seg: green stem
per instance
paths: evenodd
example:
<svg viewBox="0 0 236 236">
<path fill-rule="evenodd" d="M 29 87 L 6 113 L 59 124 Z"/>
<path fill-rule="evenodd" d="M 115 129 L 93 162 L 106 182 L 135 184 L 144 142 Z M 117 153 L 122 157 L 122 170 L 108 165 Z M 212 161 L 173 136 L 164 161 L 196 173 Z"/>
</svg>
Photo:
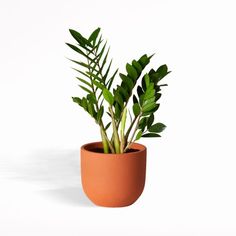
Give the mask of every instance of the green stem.
<svg viewBox="0 0 236 236">
<path fill-rule="evenodd" d="M 137 115 L 131 123 L 127 131 L 125 137 L 127 141 L 129 136 L 129 135 L 138 117 Z"/>
<path fill-rule="evenodd" d="M 114 139 L 115 153 L 120 153 L 120 143 L 117 127 L 115 121 L 115 119 L 113 111 L 111 106 L 110 105 L 109 109 L 111 116 L 112 120 L 112 124 L 113 130 Z"/>
<path fill-rule="evenodd" d="M 124 147 L 126 142 L 124 134 L 125 132 L 125 127 L 127 115 L 127 108 L 125 107 L 122 113 L 123 113 L 122 116 L 121 123 L 120 136 L 121 140 L 120 145 L 120 153 L 123 153 L 124 151 Z"/>
<path fill-rule="evenodd" d="M 109 153 L 109 146 L 108 142 L 106 138 L 106 134 L 105 134 L 103 129 L 102 128 L 100 129 L 102 141 L 103 145 L 104 153 Z"/>
<path fill-rule="evenodd" d="M 130 140 L 124 150 L 124 152 L 128 150 L 133 142 L 135 141 L 133 140 L 136 133 L 138 129 L 139 125 L 139 123 L 142 113 L 140 113 L 137 117 L 137 122 L 133 133 Z"/>
</svg>

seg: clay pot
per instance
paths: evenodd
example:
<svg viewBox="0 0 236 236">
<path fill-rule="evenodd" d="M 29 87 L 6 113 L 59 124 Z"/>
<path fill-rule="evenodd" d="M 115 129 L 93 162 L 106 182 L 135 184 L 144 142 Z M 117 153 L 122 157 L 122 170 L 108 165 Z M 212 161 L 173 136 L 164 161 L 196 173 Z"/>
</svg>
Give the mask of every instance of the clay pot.
<svg viewBox="0 0 236 236">
<path fill-rule="evenodd" d="M 140 144 L 135 143 L 130 147 L 135 150 L 132 152 L 121 154 L 106 154 L 96 151 L 102 148 L 102 142 L 96 142 L 83 145 L 81 148 L 81 174 L 83 190 L 90 200 L 97 205 L 109 207 L 124 207 L 133 204 L 140 196 L 144 188 L 145 183 L 146 161 L 146 147 Z"/>
</svg>

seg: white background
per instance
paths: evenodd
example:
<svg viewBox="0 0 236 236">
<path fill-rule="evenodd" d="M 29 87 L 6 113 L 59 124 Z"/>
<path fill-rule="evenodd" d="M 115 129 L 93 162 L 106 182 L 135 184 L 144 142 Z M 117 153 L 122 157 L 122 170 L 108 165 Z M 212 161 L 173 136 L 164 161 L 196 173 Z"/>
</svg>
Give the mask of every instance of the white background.
<svg viewBox="0 0 236 236">
<path fill-rule="evenodd" d="M 58 1 L 0 0 L 0 236 L 9 236 L 90 235 L 115 236 L 122 235 L 133 236 L 202 235 L 227 236 L 236 235 L 236 162 L 235 139 L 236 129 L 235 96 L 236 26 L 236 8 L 235 1 L 224 0 L 220 1 L 167 1 L 154 0 L 138 1 L 104 1 L 82 1 L 76 0 Z M 79 148 L 84 143 L 99 140 L 99 130 L 87 114 L 71 101 L 71 96 L 79 95 L 80 91 L 74 78 L 77 74 L 69 68 L 73 65 L 65 58 L 76 56 L 64 43 L 73 41 L 68 32 L 69 28 L 77 29 L 87 35 L 99 25 L 102 29 L 104 38 L 108 40 L 115 66 L 124 71 L 125 64 L 145 53 L 156 53 L 151 65 L 156 68 L 160 65 L 166 63 L 172 72 L 165 80 L 169 85 L 163 92 L 158 118 L 168 126 L 161 139 L 140 140 L 148 147 L 147 181 L 144 193 L 134 205 L 126 208 L 115 209 L 95 207 L 86 198 L 81 189 L 79 167 Z"/>
</svg>

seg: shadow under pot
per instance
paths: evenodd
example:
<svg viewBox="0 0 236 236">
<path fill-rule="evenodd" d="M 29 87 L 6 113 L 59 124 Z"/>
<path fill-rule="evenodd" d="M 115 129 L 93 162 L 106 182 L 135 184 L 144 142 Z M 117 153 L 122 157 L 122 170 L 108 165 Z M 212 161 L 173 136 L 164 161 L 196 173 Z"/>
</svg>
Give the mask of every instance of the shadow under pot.
<svg viewBox="0 0 236 236">
<path fill-rule="evenodd" d="M 138 199 L 144 189 L 146 169 L 146 146 L 136 143 L 132 144 L 130 152 L 121 154 L 106 154 L 102 153 L 102 142 L 96 142 L 83 145 L 81 148 L 81 176 L 83 189 L 88 198 L 95 204 L 99 206 L 112 207 L 122 207 L 131 205 Z"/>
</svg>

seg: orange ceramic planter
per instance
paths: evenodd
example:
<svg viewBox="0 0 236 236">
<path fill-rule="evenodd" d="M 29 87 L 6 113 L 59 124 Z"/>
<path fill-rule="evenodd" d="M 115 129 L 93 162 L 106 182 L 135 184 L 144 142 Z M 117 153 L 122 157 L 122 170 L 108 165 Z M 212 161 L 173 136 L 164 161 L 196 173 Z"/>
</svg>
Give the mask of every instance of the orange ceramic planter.
<svg viewBox="0 0 236 236">
<path fill-rule="evenodd" d="M 102 142 L 96 142 L 87 144 L 81 147 L 81 174 L 83 190 L 90 200 L 97 205 L 109 207 L 122 207 L 130 205 L 138 199 L 144 189 L 146 168 L 146 147 L 140 144 L 134 143 L 131 148 L 136 150 L 132 152 L 121 154 L 106 154 L 94 151 L 97 149 L 102 147 Z"/>
</svg>

